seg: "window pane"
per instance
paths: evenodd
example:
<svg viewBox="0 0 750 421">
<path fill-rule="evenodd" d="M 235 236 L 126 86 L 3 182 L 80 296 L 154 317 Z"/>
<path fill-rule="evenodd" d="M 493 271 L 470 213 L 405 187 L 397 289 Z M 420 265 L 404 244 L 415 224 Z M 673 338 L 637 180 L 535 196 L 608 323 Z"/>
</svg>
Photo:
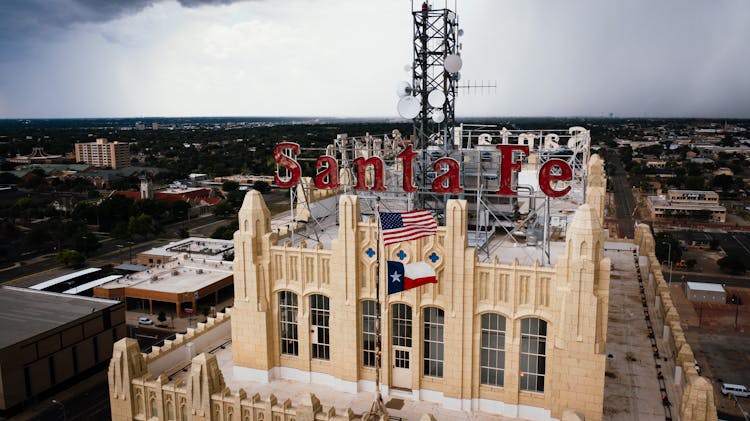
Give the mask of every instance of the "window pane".
<svg viewBox="0 0 750 421">
<path fill-rule="evenodd" d="M 544 392 L 544 376 L 546 369 L 546 341 L 547 323 L 543 320 L 535 318 L 521 319 L 521 353 L 520 357 L 521 365 L 521 389 L 536 392 Z"/>
<path fill-rule="evenodd" d="M 444 313 L 442 309 L 431 307 L 426 307 L 423 311 L 423 320 L 424 342 L 423 346 L 424 372 L 424 376 L 443 377 L 443 369 L 444 347 L 443 339 L 444 319 Z"/>
<path fill-rule="evenodd" d="M 376 301 L 362 301 L 362 340 L 363 366 L 370 367 L 375 367 L 376 365 L 375 355 L 376 341 L 376 332 L 375 325 L 377 316 L 376 311 Z"/>
<path fill-rule="evenodd" d="M 312 353 L 312 358 L 326 360 L 330 359 L 330 351 L 329 324 L 330 302 L 328 297 L 316 294 L 310 297 L 311 324 L 312 330 L 317 332 L 316 336 L 311 338 L 313 342 L 311 349 Z"/>
<path fill-rule="evenodd" d="M 297 316 L 297 295 L 289 291 L 281 291 L 279 294 L 279 326 L 281 346 L 281 354 L 298 355 L 298 341 L 296 320 Z"/>
</svg>

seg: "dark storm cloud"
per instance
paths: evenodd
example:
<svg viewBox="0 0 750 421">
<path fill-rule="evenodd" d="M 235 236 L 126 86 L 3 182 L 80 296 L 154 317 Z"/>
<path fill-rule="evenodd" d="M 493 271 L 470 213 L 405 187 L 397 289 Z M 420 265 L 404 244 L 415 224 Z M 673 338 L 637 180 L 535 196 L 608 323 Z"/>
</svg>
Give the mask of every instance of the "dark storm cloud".
<svg viewBox="0 0 750 421">
<path fill-rule="evenodd" d="M 0 43 L 13 43 L 22 42 L 30 38 L 40 38 L 44 39 L 53 38 L 62 31 L 77 23 L 101 23 L 139 12 L 145 8 L 165 0 L 7 0 L 2 2 L 2 13 L 0 13 Z M 192 8 L 209 5 L 224 5 L 247 0 L 177 0 L 184 7 Z"/>
</svg>

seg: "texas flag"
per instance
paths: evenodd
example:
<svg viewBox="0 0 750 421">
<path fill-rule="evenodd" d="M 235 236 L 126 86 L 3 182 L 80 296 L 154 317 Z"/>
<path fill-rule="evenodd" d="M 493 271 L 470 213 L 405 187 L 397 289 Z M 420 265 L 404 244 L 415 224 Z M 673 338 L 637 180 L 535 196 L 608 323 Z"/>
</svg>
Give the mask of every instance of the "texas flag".
<svg viewBox="0 0 750 421">
<path fill-rule="evenodd" d="M 429 283 L 437 283 L 436 275 L 432 266 L 425 262 L 420 262 L 412 264 L 405 264 L 395 261 L 387 261 L 388 289 L 388 294 L 396 293 Z"/>
</svg>

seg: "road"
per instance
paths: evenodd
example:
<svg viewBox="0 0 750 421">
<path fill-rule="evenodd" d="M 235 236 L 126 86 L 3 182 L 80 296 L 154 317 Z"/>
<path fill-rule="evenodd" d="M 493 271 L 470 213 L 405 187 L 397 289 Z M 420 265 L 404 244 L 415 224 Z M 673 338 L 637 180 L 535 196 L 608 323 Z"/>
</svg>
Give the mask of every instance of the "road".
<svg viewBox="0 0 750 421">
<path fill-rule="evenodd" d="M 612 165 L 614 170 L 610 179 L 614 196 L 614 200 L 618 230 L 618 237 L 623 238 L 634 238 L 634 217 L 635 201 L 632 192 L 631 186 L 627 178 L 627 174 L 623 168 L 620 159 L 611 153 L 608 165 Z"/>
<path fill-rule="evenodd" d="M 99 266 L 114 262 L 128 262 L 140 252 L 147 250 L 168 241 L 179 239 L 179 229 L 184 228 L 189 229 L 191 235 L 208 236 L 219 226 L 228 224 L 234 219 L 223 219 L 212 215 L 204 217 L 193 219 L 188 222 L 179 222 L 165 226 L 163 231 L 158 238 L 151 240 L 133 244 L 129 244 L 123 240 L 107 239 L 101 241 L 101 246 L 94 256 L 87 258 L 87 266 Z M 44 272 L 60 267 L 54 260 L 54 254 L 37 257 L 23 262 L 19 265 L 12 268 L 0 271 L 0 285 L 13 281 L 17 281 L 27 276 Z"/>
</svg>

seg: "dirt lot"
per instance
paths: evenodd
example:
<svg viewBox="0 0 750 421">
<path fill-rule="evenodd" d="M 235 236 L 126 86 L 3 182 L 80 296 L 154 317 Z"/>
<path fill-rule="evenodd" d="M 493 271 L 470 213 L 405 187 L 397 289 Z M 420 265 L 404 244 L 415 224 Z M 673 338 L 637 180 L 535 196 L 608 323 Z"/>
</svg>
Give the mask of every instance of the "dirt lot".
<svg viewBox="0 0 750 421">
<path fill-rule="evenodd" d="M 671 291 L 673 301 L 677 307 L 687 338 L 702 369 L 702 375 L 713 381 L 717 408 L 722 419 L 742 419 L 741 409 L 719 392 L 721 382 L 750 385 L 750 354 L 746 351 L 750 349 L 750 304 L 750 288 L 727 288 L 728 295 L 735 293 L 741 296 L 743 305 L 738 307 L 731 304 L 691 303 L 686 300 L 681 284 L 672 284 Z M 738 398 L 739 405 L 746 411 L 750 411 L 750 398 Z M 734 325 L 735 315 L 739 317 L 736 331 Z"/>
</svg>

